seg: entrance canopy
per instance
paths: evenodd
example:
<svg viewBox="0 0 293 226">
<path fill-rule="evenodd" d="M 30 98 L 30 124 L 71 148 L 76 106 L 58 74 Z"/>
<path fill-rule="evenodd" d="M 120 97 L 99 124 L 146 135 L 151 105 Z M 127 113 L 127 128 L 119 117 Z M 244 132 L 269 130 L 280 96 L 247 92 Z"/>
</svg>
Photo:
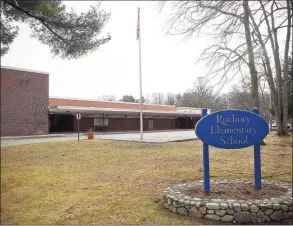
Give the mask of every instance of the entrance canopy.
<svg viewBox="0 0 293 226">
<path fill-rule="evenodd" d="M 74 115 L 77 113 L 81 113 L 85 117 L 98 117 L 105 116 L 113 117 L 117 116 L 136 117 L 140 114 L 140 104 L 136 103 L 111 101 L 102 101 L 85 99 L 63 98 L 53 98 L 55 97 L 49 99 L 49 110 L 51 114 L 61 114 Z M 142 106 L 144 118 L 151 117 L 171 117 L 175 118 L 180 117 L 201 117 L 202 108 L 193 108 L 185 107 L 177 108 L 171 105 L 144 104 Z M 208 114 L 210 111 L 208 109 Z"/>
<path fill-rule="evenodd" d="M 97 117 L 102 116 L 103 113 L 108 115 L 111 116 L 124 115 L 131 116 L 135 116 L 139 115 L 140 111 L 139 109 L 128 109 L 108 108 L 88 107 L 66 106 L 50 106 L 50 113 L 63 114 L 72 114 L 81 113 L 81 114 L 89 117 L 94 116 L 92 117 Z M 145 117 L 150 116 L 157 116 L 178 117 L 190 117 L 201 116 L 201 109 L 193 109 L 193 111 L 169 111 L 147 110 L 143 110 L 143 114 Z"/>
</svg>

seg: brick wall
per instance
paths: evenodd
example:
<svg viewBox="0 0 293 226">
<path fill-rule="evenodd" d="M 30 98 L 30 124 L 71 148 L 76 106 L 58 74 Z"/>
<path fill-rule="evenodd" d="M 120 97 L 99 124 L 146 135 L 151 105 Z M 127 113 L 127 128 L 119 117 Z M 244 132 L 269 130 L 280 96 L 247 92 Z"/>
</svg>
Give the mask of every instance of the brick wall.
<svg viewBox="0 0 293 226">
<path fill-rule="evenodd" d="M 139 131 L 140 129 L 140 119 L 138 118 L 108 118 L 108 126 L 105 126 L 104 131 L 108 132 L 115 131 Z M 150 119 L 153 120 L 154 122 L 154 126 L 153 130 L 166 130 L 175 129 L 175 119 Z M 88 131 L 89 127 L 95 129 L 94 122 L 94 118 L 88 117 L 82 117 L 80 121 L 80 132 L 84 132 Z M 149 130 L 148 125 L 148 121 L 149 119 L 144 119 L 143 122 L 143 127 L 144 131 L 145 131 Z M 74 131 L 77 132 L 77 121 L 74 117 L 73 126 L 74 124 Z"/>
<path fill-rule="evenodd" d="M 40 73 L 23 71 L 14 69 L 1 68 L 1 136 L 10 136 L 27 135 L 44 134 L 48 133 L 48 113 L 49 91 L 49 75 Z"/>
<path fill-rule="evenodd" d="M 154 126 L 153 124 L 154 127 L 154 130 L 170 130 L 175 129 L 175 119 L 154 119 L 154 124 L 153 122 Z"/>
<path fill-rule="evenodd" d="M 94 128 L 94 118 L 88 117 L 82 117 L 79 122 L 79 126 L 80 132 L 85 132 L 89 131 L 89 128 Z M 78 123 L 76 117 L 74 117 L 73 122 L 73 126 L 74 132 L 78 132 Z"/>
<path fill-rule="evenodd" d="M 139 131 L 140 129 L 140 118 L 110 118 L 109 121 L 109 125 L 107 129 L 107 131 Z M 147 130 L 147 121 L 145 118 L 143 121 L 143 129 L 146 130 Z"/>
<path fill-rule="evenodd" d="M 199 117 L 193 117 L 193 124 L 192 128 L 195 128 L 195 126 L 197 123 L 201 118 L 202 117 L 197 116 Z"/>
</svg>

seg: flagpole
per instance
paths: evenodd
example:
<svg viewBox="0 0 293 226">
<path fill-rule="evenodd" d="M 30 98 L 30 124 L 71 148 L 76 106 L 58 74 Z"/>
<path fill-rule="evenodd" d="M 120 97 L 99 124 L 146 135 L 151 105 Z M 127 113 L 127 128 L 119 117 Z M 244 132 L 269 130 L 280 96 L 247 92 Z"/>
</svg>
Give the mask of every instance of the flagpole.
<svg viewBox="0 0 293 226">
<path fill-rule="evenodd" d="M 138 38 L 139 44 L 139 78 L 140 94 L 140 140 L 143 140 L 143 120 L 142 103 L 142 79 L 141 62 L 141 40 L 140 23 L 140 9 L 138 6 L 138 10 L 139 28 L 139 34 Z"/>
</svg>

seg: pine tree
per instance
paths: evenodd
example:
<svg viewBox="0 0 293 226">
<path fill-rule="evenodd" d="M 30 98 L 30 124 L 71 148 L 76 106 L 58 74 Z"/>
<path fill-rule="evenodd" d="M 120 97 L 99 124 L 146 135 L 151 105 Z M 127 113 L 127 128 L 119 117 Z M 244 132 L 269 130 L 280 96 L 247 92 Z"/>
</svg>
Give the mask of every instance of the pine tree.
<svg viewBox="0 0 293 226">
<path fill-rule="evenodd" d="M 74 59 L 81 57 L 95 50 L 101 45 L 107 43 L 111 38 L 111 36 L 96 38 L 100 34 L 108 20 L 109 20 L 110 14 L 100 9 L 100 4 L 93 6 L 85 13 L 79 15 L 71 9 L 70 11 L 60 0 L 36 0 L 32 1 L 18 0 L 1 0 L 1 57 L 9 51 L 9 47 L 18 34 L 18 29 L 17 25 L 13 25 L 13 22 L 21 22 L 29 24 L 32 31 L 32 36 L 37 39 L 42 43 L 49 46 L 53 55 L 56 56 L 60 56 L 61 58 Z"/>
</svg>

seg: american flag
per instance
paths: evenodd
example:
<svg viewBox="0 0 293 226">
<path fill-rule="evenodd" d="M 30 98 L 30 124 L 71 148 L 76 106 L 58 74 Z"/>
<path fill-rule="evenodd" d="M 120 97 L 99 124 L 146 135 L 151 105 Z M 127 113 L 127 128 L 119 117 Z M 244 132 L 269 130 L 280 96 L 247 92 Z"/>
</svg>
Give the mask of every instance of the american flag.
<svg viewBox="0 0 293 226">
<path fill-rule="evenodd" d="M 140 8 L 138 8 L 138 15 L 137 28 L 136 32 L 137 34 L 137 41 L 140 37 L 140 17 L 139 16 L 140 12 Z"/>
</svg>

